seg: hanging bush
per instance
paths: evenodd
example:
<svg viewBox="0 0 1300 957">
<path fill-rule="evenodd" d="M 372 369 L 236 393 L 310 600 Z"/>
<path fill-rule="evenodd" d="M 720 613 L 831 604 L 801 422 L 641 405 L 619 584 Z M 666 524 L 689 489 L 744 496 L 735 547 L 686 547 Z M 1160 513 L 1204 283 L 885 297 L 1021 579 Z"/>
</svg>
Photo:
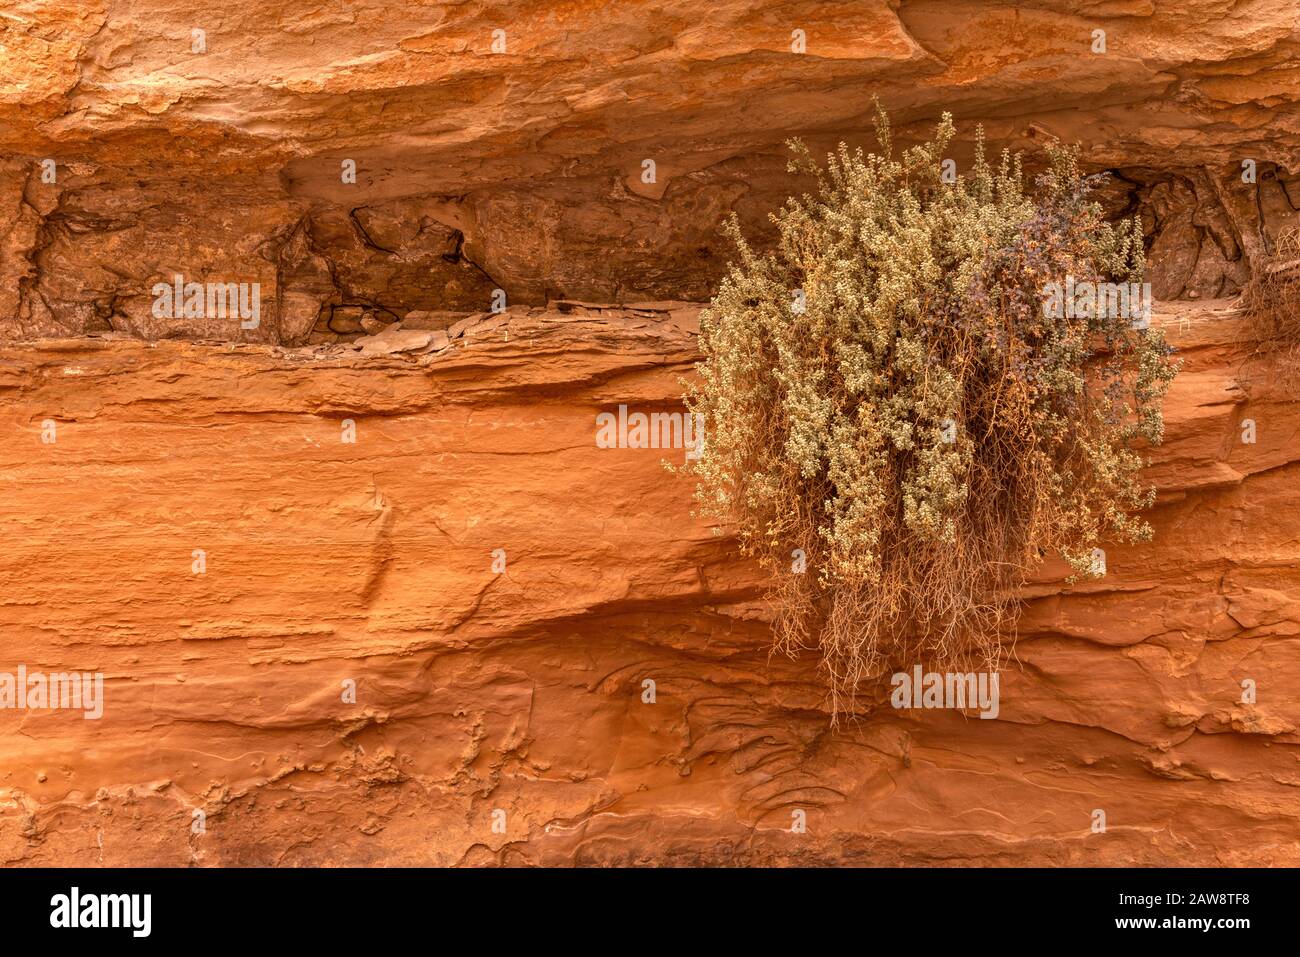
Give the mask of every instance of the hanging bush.
<svg viewBox="0 0 1300 957">
<path fill-rule="evenodd" d="M 877 122 L 878 155 L 841 147 L 820 168 L 796 140 L 790 170 L 816 177 L 816 194 L 790 200 L 772 219 L 779 233 L 773 252 L 760 256 L 746 243 L 733 216 L 728 229 L 740 252 L 701 321 L 702 362 L 686 403 L 704 418 L 707 441 L 693 468 L 704 513 L 725 523 L 773 575 L 777 647 L 788 653 L 818 648 L 835 716 L 850 707 L 855 688 L 890 665 L 926 662 L 941 668 L 999 667 L 1015 619 L 1015 589 L 1046 554 L 1059 552 L 1080 575 L 1094 571 L 1093 552 L 1103 541 L 1145 541 L 1152 532 L 1139 515 L 1155 494 L 1141 482 L 1142 448 L 1162 439 L 1161 400 L 1176 370 L 1162 335 L 1096 294 L 1061 306 L 1059 288 L 1101 283 L 1141 283 L 1144 261 L 1139 223 L 1111 226 L 1088 195 L 1096 180 L 1080 176 L 1075 151 L 1054 145 L 1031 197 L 1023 187 L 1021 157 L 1003 152 L 996 168 L 987 162 L 981 130 L 974 165 L 964 177 L 944 176 L 943 157 L 955 129 L 945 114 L 933 141 L 895 155 L 884 112 Z"/>
</svg>

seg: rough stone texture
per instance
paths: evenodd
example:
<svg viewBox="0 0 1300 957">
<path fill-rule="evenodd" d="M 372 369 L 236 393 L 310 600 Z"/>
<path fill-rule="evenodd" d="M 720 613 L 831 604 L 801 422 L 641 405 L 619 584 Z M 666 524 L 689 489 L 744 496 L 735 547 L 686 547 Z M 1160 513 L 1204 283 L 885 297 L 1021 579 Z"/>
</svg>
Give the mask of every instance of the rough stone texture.
<svg viewBox="0 0 1300 957">
<path fill-rule="evenodd" d="M 1052 135 L 1081 144 L 1089 167 L 1116 174 L 1107 198 L 1116 211 L 1142 215 L 1153 250 L 1153 278 L 1158 298 L 1231 296 L 1277 231 L 1300 220 L 1300 10 L 1293 0 L 920 0 L 841 3 L 549 2 L 431 4 L 349 0 L 194 6 L 165 0 L 10 0 L 0 20 L 0 338 L 116 330 L 142 337 L 212 338 L 291 344 L 359 334 L 358 314 L 486 310 L 494 288 L 525 305 L 566 298 L 611 302 L 708 298 L 731 252 L 716 227 L 733 210 L 761 241 L 768 211 L 790 193 L 783 142 L 797 133 L 818 148 L 869 141 L 873 95 L 892 111 L 902 139 L 923 134 L 944 108 L 954 111 L 964 135 L 953 156 L 965 167 L 975 123 L 985 123 L 993 146 L 1031 147 Z M 152 285 L 178 273 L 196 281 L 258 282 L 263 292 L 263 322 L 247 331 L 224 319 L 157 319 L 150 312 Z M 1246 159 L 1256 161 L 1257 183 L 1240 181 Z M 42 182 L 44 159 L 57 163 L 57 182 Z M 356 183 L 342 183 L 343 161 L 356 162 Z M 806 53 L 791 52 L 795 30 L 805 33 Z M 493 30 L 504 30 L 505 53 L 493 53 Z M 656 163 L 655 182 L 642 182 L 644 160 Z M 1093 53 L 1095 30 L 1105 30 L 1105 53 Z M 204 30 L 204 52 L 194 52 L 193 30 Z"/>
<path fill-rule="evenodd" d="M 864 699 L 855 724 L 832 731 L 812 659 L 771 658 L 759 577 L 691 511 L 690 484 L 662 466 L 685 452 L 596 448 L 595 414 L 618 406 L 672 411 L 694 354 L 695 308 L 667 303 L 622 310 L 569 303 L 560 311 L 518 309 L 465 326 L 442 350 L 369 356 L 341 345 L 294 349 L 84 338 L 0 347 L 0 578 L 7 658 L 47 670 L 102 670 L 107 680 L 105 717 L 92 722 L 70 712 L 0 711 L 0 857 L 20 864 L 957 863 L 1036 864 L 1300 864 L 1300 706 L 1293 691 L 1300 680 L 1300 417 L 1267 368 L 1245 363 L 1238 317 L 1226 303 L 1187 305 L 1160 315 L 1187 363 L 1168 400 L 1168 440 L 1151 472 L 1161 490 L 1153 545 L 1110 550 L 1106 579 L 1070 587 L 1053 565 L 1035 581 L 996 721 L 947 712 L 895 712 L 882 696 Z M 807 812 L 808 834 L 790 834 L 793 809 Z M 1258 682 L 1257 704 L 1240 704 L 1244 678 Z M 1242 419 L 1256 420 L 1258 443 L 1240 442 Z M 191 574 L 193 549 L 206 550 L 207 574 Z M 1095 808 L 1107 811 L 1107 833 L 1089 832 Z M 341 702 L 341 681 L 357 681 L 356 705 Z M 206 811 L 207 833 L 191 834 L 193 809 Z M 40 443 L 44 419 L 58 423 L 55 444 Z M 492 573 L 493 550 L 506 550 L 506 573 Z M 642 703 L 644 679 L 657 682 L 657 702 Z M 356 444 L 340 441 L 346 418 L 355 421 Z M 495 809 L 506 811 L 504 834 L 491 830 Z"/>
<path fill-rule="evenodd" d="M 1297 403 L 1268 365 L 1250 360 L 1232 297 L 1283 228 L 1300 223 L 1300 13 L 1293 0 L 878 0 L 850 3 L 384 3 L 374 0 L 198 5 L 159 0 L 8 0 L 0 17 L 0 667 L 105 672 L 105 717 L 0 710 L 0 860 L 11 864 L 970 863 L 1021 864 L 1300 864 L 1300 498 Z M 831 730 L 813 660 L 773 659 L 760 577 L 691 512 L 690 486 L 652 450 L 597 449 L 593 416 L 620 405 L 673 413 L 695 354 L 696 315 L 731 255 L 717 228 L 732 211 L 760 244 L 770 237 L 765 214 L 802 186 L 785 172 L 785 138 L 869 145 L 873 95 L 892 113 L 900 142 L 918 138 L 949 108 L 962 130 L 952 156 L 965 168 L 978 122 L 995 148 L 1077 140 L 1089 169 L 1113 173 L 1103 197 L 1111 214 L 1142 216 L 1159 316 L 1188 363 L 1168 399 L 1168 439 L 1150 473 L 1161 489 L 1153 545 L 1110 551 L 1105 580 L 1071 587 L 1055 564 L 1034 580 L 997 720 L 892 709 L 868 692 L 854 724 Z M 259 285 L 261 318 L 153 316 L 153 287 L 180 273 L 187 281 Z M 792 810 L 807 812 L 808 834 L 790 833 Z M 1242 680 L 1257 681 L 1258 703 L 1241 704 Z M 1096 808 L 1107 812 L 1107 833 L 1089 831 Z M 357 681 L 356 705 L 340 700 L 344 680 Z"/>
</svg>

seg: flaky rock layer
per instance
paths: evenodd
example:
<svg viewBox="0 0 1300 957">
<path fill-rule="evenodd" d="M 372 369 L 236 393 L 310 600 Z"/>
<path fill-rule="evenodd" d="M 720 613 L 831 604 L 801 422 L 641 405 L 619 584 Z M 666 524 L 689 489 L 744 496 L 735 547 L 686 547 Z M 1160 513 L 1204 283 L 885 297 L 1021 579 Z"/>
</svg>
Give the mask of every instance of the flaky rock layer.
<svg viewBox="0 0 1300 957">
<path fill-rule="evenodd" d="M 294 349 L 82 338 L 0 348 L 0 574 L 7 660 L 35 669 L 105 674 L 103 718 L 67 711 L 0 711 L 0 855 L 17 864 L 957 863 L 1038 864 L 1298 864 L 1297 682 L 1300 678 L 1298 408 L 1233 341 L 1241 326 L 1233 309 L 1216 302 L 1160 315 L 1187 363 L 1168 401 L 1168 439 L 1150 473 L 1161 490 L 1152 545 L 1109 550 L 1105 579 L 1069 586 L 1055 564 L 1034 581 L 996 720 L 946 711 L 894 710 L 883 695 L 861 699 L 858 720 L 833 733 L 813 660 L 772 659 L 761 578 L 691 512 L 691 486 L 662 466 L 685 450 L 598 447 L 596 415 L 618 409 L 680 411 L 678 378 L 694 359 L 693 307 L 519 309 L 472 324 L 444 347 L 368 355 L 343 345 Z M 1256 682 L 1256 703 L 1241 703 L 1246 680 Z M 1106 833 L 1091 831 L 1096 809 L 1106 812 Z"/>
<path fill-rule="evenodd" d="M 167 2 L 16 0 L 0 19 L 0 338 L 115 330 L 138 336 L 299 344 L 359 334 L 361 318 L 389 322 L 417 313 L 489 309 L 495 289 L 520 305 L 565 298 L 612 302 L 709 298 L 730 254 L 716 227 L 733 210 L 758 238 L 766 234 L 766 213 L 799 187 L 785 173 L 785 138 L 798 134 L 820 149 L 843 139 L 869 145 L 874 96 L 892 113 L 903 138 L 924 133 L 945 109 L 954 112 L 965 141 L 952 158 L 964 169 L 976 123 L 985 124 L 992 145 L 1029 149 L 1053 136 L 1082 145 L 1088 167 L 1114 173 L 1107 200 L 1115 213 L 1141 213 L 1150 244 L 1157 298 L 1232 296 L 1280 229 L 1300 221 L 1300 14 L 1293 0 L 1040 0 L 1012 5 L 991 0 L 874 0 L 854 4 L 646 3 L 397 4 L 378 0 L 189 6 Z M 155 316 L 151 288 L 179 275 L 190 281 L 259 283 L 264 314 L 255 329 L 215 317 Z"/>
<path fill-rule="evenodd" d="M 12 0 L 0 15 L 0 673 L 103 673 L 103 717 L 72 710 L 0 708 L 0 861 L 10 864 L 1300 864 L 1300 563 L 1299 410 L 1268 362 L 1255 359 L 1232 299 L 1300 211 L 1300 15 L 1293 0 L 875 0 L 859 3 L 388 3 L 366 0 L 266 4 Z M 696 352 L 697 315 L 732 256 L 717 227 L 733 211 L 759 246 L 771 238 L 765 214 L 802 185 L 785 171 L 787 137 L 869 146 L 874 96 L 892 113 L 900 140 L 918 139 L 949 109 L 963 136 L 951 157 L 965 170 L 977 122 L 995 148 L 1078 141 L 1088 169 L 1112 173 L 1103 197 L 1111 214 L 1141 216 L 1159 320 L 1187 361 L 1167 404 L 1168 436 L 1149 473 L 1161 492 L 1150 546 L 1109 550 L 1105 579 L 1067 586 L 1065 566 L 1049 563 L 1033 583 L 996 718 L 890 707 L 887 695 L 864 694 L 855 721 L 833 732 L 814 658 L 774 658 L 762 580 L 726 536 L 692 516 L 691 485 L 662 466 L 685 450 L 599 447 L 600 412 L 675 413 Z M 165 308 L 159 288 L 226 290 L 256 311 Z"/>
</svg>

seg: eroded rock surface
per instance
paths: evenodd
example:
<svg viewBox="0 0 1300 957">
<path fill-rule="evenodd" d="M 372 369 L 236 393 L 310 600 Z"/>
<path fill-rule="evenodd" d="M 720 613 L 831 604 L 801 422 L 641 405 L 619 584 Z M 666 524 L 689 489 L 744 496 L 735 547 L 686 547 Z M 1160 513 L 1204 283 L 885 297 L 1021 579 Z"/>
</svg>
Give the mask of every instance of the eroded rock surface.
<svg viewBox="0 0 1300 957">
<path fill-rule="evenodd" d="M 884 696 L 863 698 L 855 723 L 832 731 L 813 659 L 772 658 L 760 577 L 692 511 L 690 482 L 666 469 L 684 450 L 597 448 L 596 414 L 617 409 L 680 411 L 678 379 L 695 359 L 696 308 L 670 302 L 625 309 L 574 303 L 464 322 L 445 346 L 372 355 L 344 344 L 289 349 L 93 337 L 0 347 L 0 584 L 7 659 L 35 669 L 104 672 L 106 705 L 100 721 L 66 711 L 0 711 L 0 857 L 10 864 L 282 864 L 697 863 L 1300 864 L 1300 643 L 1300 475 L 1297 404 L 1266 367 L 1246 361 L 1239 316 L 1227 303 L 1188 304 L 1159 315 L 1187 364 L 1168 399 L 1168 437 L 1151 472 L 1161 491 L 1152 545 L 1109 550 L 1105 579 L 1067 586 L 1064 567 L 1048 566 L 1034 583 L 996 720 L 939 711 L 894 711 Z M 1107 814 L 1106 833 L 1091 833 L 1095 809 Z M 794 811 L 806 814 L 807 833 L 791 833 Z M 1246 679 L 1256 682 L 1256 703 L 1241 703 Z M 193 834 L 194 810 L 204 811 L 206 832 Z"/>
<path fill-rule="evenodd" d="M 969 163 L 974 126 L 983 122 L 993 147 L 1031 148 L 1053 136 L 1080 144 L 1088 167 L 1115 175 L 1106 199 L 1114 211 L 1141 215 L 1151 244 L 1154 291 L 1160 299 L 1232 296 L 1278 231 L 1300 221 L 1300 13 L 1293 0 L 1040 0 L 1012 5 L 991 0 L 873 0 L 853 4 L 727 2 L 440 4 L 346 0 L 189 6 L 166 2 L 15 0 L 0 18 L 0 338 L 117 330 L 143 338 L 209 338 L 289 344 L 359 335 L 363 312 L 387 323 L 417 312 L 471 312 L 489 308 L 494 289 L 521 305 L 565 298 L 607 302 L 709 298 L 731 252 L 717 227 L 733 211 L 761 242 L 768 212 L 793 191 L 783 141 L 797 134 L 821 150 L 842 139 L 869 145 L 874 96 L 892 112 L 902 140 L 923 135 L 945 108 L 956 114 L 964 139 L 952 151 L 960 169 Z M 153 315 L 151 288 L 178 275 L 188 280 L 260 284 L 263 316 L 254 329 L 221 319 Z"/>
<path fill-rule="evenodd" d="M 0 669 L 103 672 L 105 713 L 0 709 L 0 860 L 10 864 L 1300 864 L 1300 545 L 1297 398 L 1253 351 L 1231 301 L 1283 229 L 1300 223 L 1300 14 L 1293 0 L 875 0 L 859 3 L 388 3 L 366 0 L 261 4 L 11 0 L 0 14 Z M 697 315 L 732 254 L 717 228 L 733 212 L 759 245 L 771 238 L 765 214 L 803 186 L 786 172 L 786 138 L 870 145 L 875 96 L 892 113 L 899 142 L 918 140 L 950 109 L 962 133 L 951 158 L 967 167 L 978 123 L 995 149 L 1078 141 L 1087 168 L 1112 174 L 1102 198 L 1111 214 L 1142 217 L 1159 317 L 1187 363 L 1167 402 L 1168 437 L 1150 473 L 1161 490 L 1152 545 L 1109 550 L 1105 580 L 1070 586 L 1056 564 L 1035 578 L 996 719 L 893 708 L 869 690 L 848 727 L 831 729 L 813 659 L 773 658 L 761 577 L 692 512 L 690 482 L 663 467 L 684 450 L 598 448 L 594 416 L 608 410 L 680 413 L 681 380 L 696 359 Z M 156 288 L 179 277 L 240 300 L 257 291 L 257 316 L 158 310 Z"/>
</svg>

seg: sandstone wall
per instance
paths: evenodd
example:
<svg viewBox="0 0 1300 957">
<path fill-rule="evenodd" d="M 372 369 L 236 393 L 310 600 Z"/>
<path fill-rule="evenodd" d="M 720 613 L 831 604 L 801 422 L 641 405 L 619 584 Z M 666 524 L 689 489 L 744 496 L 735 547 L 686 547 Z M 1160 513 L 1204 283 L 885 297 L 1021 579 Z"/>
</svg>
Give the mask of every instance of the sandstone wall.
<svg viewBox="0 0 1300 957">
<path fill-rule="evenodd" d="M 141 337 L 220 338 L 294 345 L 355 334 L 362 314 L 387 322 L 417 314 L 480 311 L 499 287 L 513 303 L 540 305 L 561 297 L 606 302 L 709 298 L 731 252 L 716 227 L 733 210 L 761 241 L 768 211 L 797 189 L 785 171 L 787 138 L 798 134 L 819 150 L 845 140 L 870 146 L 874 96 L 891 111 L 902 141 L 926 133 L 943 109 L 953 111 L 964 137 L 952 156 L 965 168 L 976 123 L 986 125 L 991 145 L 1031 149 L 1053 136 L 1080 144 L 1089 167 L 1114 174 L 1106 199 L 1114 213 L 1141 214 L 1151 245 L 1154 292 L 1161 299 L 1234 295 L 1277 231 L 1300 222 L 1300 13 L 1293 0 L 870 0 L 852 3 L 630 2 L 523 0 L 508 5 L 341 0 L 191 5 L 168 0 L 7 0 L 0 37 L 0 338 L 115 330 Z M 250 331 L 222 322 L 152 316 L 150 288 L 179 274 L 198 281 L 259 282 L 265 321 Z M 356 163 L 356 183 L 342 182 L 345 159 Z M 1241 182 L 1245 160 L 1255 163 L 1254 183 Z M 55 182 L 44 182 L 44 160 L 55 163 Z M 504 31 L 504 53 L 492 52 L 497 30 Z M 645 161 L 655 162 L 654 183 L 644 182 Z"/>
<path fill-rule="evenodd" d="M 184 4 L 168 0 L 6 0 L 0 21 L 0 669 L 104 672 L 105 713 L 0 710 L 0 860 L 12 865 L 648 863 L 1300 864 L 1299 412 L 1270 365 L 1252 360 L 1232 297 L 1283 229 L 1300 223 L 1300 15 L 1293 0 L 873 0 L 861 3 L 519 2 L 510 4 L 353 1 Z M 620 406 L 673 413 L 696 352 L 697 312 L 732 255 L 717 227 L 732 211 L 761 245 L 768 211 L 801 186 L 785 172 L 786 138 L 869 145 L 874 96 L 892 113 L 900 142 L 922 137 L 946 108 L 962 131 L 952 155 L 964 169 L 978 122 L 995 148 L 1078 141 L 1088 169 L 1112 174 L 1102 197 L 1112 214 L 1142 216 L 1159 316 L 1187 363 L 1168 400 L 1168 437 L 1150 473 L 1161 491 L 1151 546 L 1110 550 L 1105 580 L 1070 586 L 1054 563 L 1034 581 L 997 719 L 895 710 L 869 694 L 848 726 L 831 729 L 813 659 L 772 658 L 761 579 L 691 508 L 691 486 L 662 465 L 683 451 L 597 448 L 594 416 Z M 258 284 L 260 321 L 154 316 L 152 286 L 180 274 L 188 281 Z M 487 312 L 499 289 L 509 313 Z"/>
<path fill-rule="evenodd" d="M 66 711 L 0 711 L 0 852 L 10 864 L 818 863 L 1300 863 L 1300 770 L 1297 766 L 1300 498 L 1297 406 L 1232 344 L 1241 322 L 1224 303 L 1168 309 L 1161 317 L 1187 363 L 1168 400 L 1168 439 L 1152 472 L 1162 492 L 1151 546 L 1110 549 L 1106 579 L 1068 587 L 1054 565 L 1035 582 L 996 721 L 937 711 L 894 711 L 882 698 L 863 699 L 856 721 L 832 731 L 812 659 L 771 658 L 759 577 L 691 511 L 690 485 L 662 465 L 684 451 L 597 448 L 595 414 L 608 409 L 678 410 L 679 378 L 694 359 L 694 308 L 524 310 L 478 322 L 443 348 L 368 355 L 342 345 L 290 349 L 88 338 L 7 346 L 0 353 L 0 579 L 7 659 L 45 670 L 101 671 L 107 676 L 102 720 Z M 808 833 L 790 833 L 793 810 L 806 812 Z M 1240 704 L 1246 678 L 1257 682 L 1257 703 Z M 1096 808 L 1107 812 L 1107 833 L 1089 831 Z M 1241 442 L 1244 418 L 1256 421 L 1256 444 Z M 190 832 L 195 808 L 206 813 L 206 834 Z M 344 680 L 356 681 L 356 704 L 341 701 Z M 193 550 L 205 551 L 206 573 L 193 574 Z M 656 703 L 642 702 L 644 680 L 656 682 Z M 55 421 L 56 441 L 41 443 L 44 422 Z"/>
</svg>

